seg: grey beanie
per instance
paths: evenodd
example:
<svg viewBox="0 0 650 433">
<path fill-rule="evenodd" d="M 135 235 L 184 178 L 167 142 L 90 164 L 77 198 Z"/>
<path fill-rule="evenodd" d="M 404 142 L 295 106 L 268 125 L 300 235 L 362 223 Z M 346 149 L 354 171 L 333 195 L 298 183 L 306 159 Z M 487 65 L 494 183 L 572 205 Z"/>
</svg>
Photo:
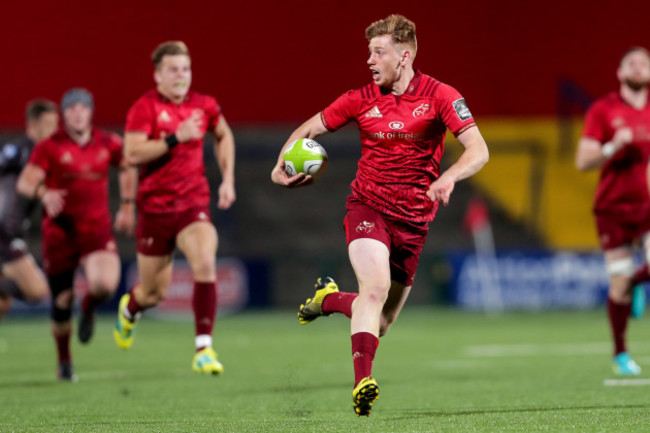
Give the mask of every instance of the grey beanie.
<svg viewBox="0 0 650 433">
<path fill-rule="evenodd" d="M 63 96 L 61 103 L 61 110 L 64 111 L 71 106 L 77 103 L 81 103 L 87 106 L 92 110 L 94 109 L 94 103 L 92 94 L 87 90 L 83 88 L 74 88 L 67 91 Z"/>
</svg>

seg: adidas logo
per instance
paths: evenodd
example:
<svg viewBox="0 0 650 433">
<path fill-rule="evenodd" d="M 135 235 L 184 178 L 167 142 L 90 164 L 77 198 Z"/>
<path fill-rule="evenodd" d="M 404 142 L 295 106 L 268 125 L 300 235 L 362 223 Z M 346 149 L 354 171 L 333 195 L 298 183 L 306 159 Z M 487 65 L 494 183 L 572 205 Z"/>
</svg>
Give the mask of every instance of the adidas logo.
<svg viewBox="0 0 650 433">
<path fill-rule="evenodd" d="M 384 117 L 376 105 L 370 110 L 370 111 L 365 114 L 365 117 L 380 118 Z"/>
<path fill-rule="evenodd" d="M 169 122 L 172 120 L 170 116 L 165 109 L 159 115 L 157 120 L 159 121 L 157 122 Z"/>
</svg>

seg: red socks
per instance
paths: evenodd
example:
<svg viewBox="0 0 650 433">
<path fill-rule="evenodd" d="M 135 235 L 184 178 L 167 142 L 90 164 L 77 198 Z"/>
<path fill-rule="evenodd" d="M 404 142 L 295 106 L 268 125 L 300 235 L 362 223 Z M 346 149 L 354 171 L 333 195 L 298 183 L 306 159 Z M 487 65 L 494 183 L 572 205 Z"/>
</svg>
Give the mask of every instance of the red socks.
<svg viewBox="0 0 650 433">
<path fill-rule="evenodd" d="M 61 335 L 53 334 L 55 341 L 57 350 L 58 358 L 59 363 L 68 362 L 71 360 L 70 347 L 70 332 Z"/>
<path fill-rule="evenodd" d="M 620 304 L 616 303 L 609 298 L 607 300 L 607 308 L 610 325 L 614 342 L 615 351 L 614 356 L 627 351 L 625 339 L 626 335 L 626 330 L 631 309 L 631 304 Z"/>
<path fill-rule="evenodd" d="M 88 292 L 83 299 L 81 304 L 81 308 L 85 314 L 93 314 L 96 308 L 105 300 L 99 299 L 93 296 Z"/>
<path fill-rule="evenodd" d="M 216 282 L 195 282 L 192 303 L 195 321 L 196 341 L 197 351 L 211 345 L 211 337 L 217 309 L 217 286 Z"/>
<path fill-rule="evenodd" d="M 354 365 L 355 379 L 355 388 L 361 380 L 366 377 L 371 376 L 372 365 L 379 342 L 379 338 L 368 332 L 361 332 L 351 335 L 353 361 Z"/>
<path fill-rule="evenodd" d="M 344 314 L 349 318 L 351 318 L 352 312 L 352 304 L 358 295 L 357 293 L 337 292 L 328 295 L 324 299 L 321 306 L 323 313 L 332 313 L 336 312 Z"/>
<path fill-rule="evenodd" d="M 136 298 L 134 294 L 134 290 L 135 286 L 130 290 L 129 295 L 130 293 L 129 301 L 127 305 L 127 311 L 131 317 L 126 316 L 131 320 L 135 320 L 136 316 L 139 312 L 143 311 L 144 309 L 136 300 Z"/>
</svg>

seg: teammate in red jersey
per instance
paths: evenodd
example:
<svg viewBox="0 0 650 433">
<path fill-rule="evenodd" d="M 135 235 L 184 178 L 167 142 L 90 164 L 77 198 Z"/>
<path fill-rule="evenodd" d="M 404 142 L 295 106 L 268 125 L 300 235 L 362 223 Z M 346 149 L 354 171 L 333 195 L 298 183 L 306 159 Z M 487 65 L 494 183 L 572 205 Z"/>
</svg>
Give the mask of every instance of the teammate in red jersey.
<svg viewBox="0 0 650 433">
<path fill-rule="evenodd" d="M 115 229 L 126 232 L 133 232 L 135 220 L 133 201 L 136 177 L 135 169 L 128 167 L 122 157 L 122 141 L 117 135 L 93 128 L 92 121 L 94 106 L 92 95 L 85 89 L 75 88 L 65 93 L 61 102 L 64 124 L 54 135 L 36 146 L 18 180 L 17 189 L 23 195 L 40 199 L 44 208 L 42 224 L 44 268 L 52 294 L 52 328 L 57 347 L 59 363 L 59 377 L 64 380 L 74 380 L 70 350 L 71 316 L 74 295 L 73 286 L 75 269 L 81 264 L 88 282 L 88 292 L 82 301 L 78 335 L 81 342 L 86 343 L 91 339 L 94 328 L 94 311 L 98 305 L 112 296 L 120 280 L 120 263 L 111 229 L 111 218 L 108 205 L 108 171 L 110 166 L 120 167 L 119 183 L 122 205 L 116 215 Z"/>
<path fill-rule="evenodd" d="M 650 105 L 648 101 L 648 86 L 650 82 L 650 54 L 646 49 L 636 46 L 625 53 L 621 60 L 617 73 L 620 84 L 620 91 L 610 93 L 597 101 L 591 106 L 586 115 L 583 135 L 579 142 L 576 157 L 576 167 L 581 170 L 600 169 L 600 178 L 595 198 L 594 212 L 600 243 L 604 253 L 610 284 L 607 305 L 610 326 L 614 343 L 614 371 L 619 374 L 636 375 L 642 370 L 631 358 L 626 349 L 626 331 L 631 309 L 632 288 L 641 281 L 649 279 L 647 265 L 635 271 L 632 255 L 632 244 L 638 240 L 642 241 L 646 261 L 650 263 L 650 200 L 645 172 L 650 152 Z"/>
<path fill-rule="evenodd" d="M 218 208 L 228 209 L 235 200 L 234 175 L 235 152 L 233 135 L 215 99 L 189 90 L 192 78 L 189 53 L 185 43 L 178 41 L 169 41 L 158 46 L 152 55 L 156 88 L 145 93 L 130 109 L 127 116 L 125 140 L 125 155 L 130 162 L 139 166 L 138 214 L 137 243 L 140 280 L 121 300 L 114 335 L 118 346 L 126 349 L 132 345 L 134 326 L 141 311 L 155 306 L 162 300 L 170 284 L 172 273 L 172 253 L 177 246 L 186 256 L 194 275 L 193 311 L 195 319 L 196 351 L 192 363 L 193 369 L 201 373 L 218 374 L 224 370 L 212 346 L 212 333 L 217 307 L 216 263 L 217 233 L 211 219 L 209 206 L 210 190 L 204 173 L 203 154 L 203 137 L 207 131 L 216 136 L 215 153 L 222 175 L 222 182 L 218 191 Z"/>
<path fill-rule="evenodd" d="M 353 406 L 357 415 L 368 415 L 380 389 L 370 373 L 380 336 L 384 336 L 397 317 L 410 291 L 419 257 L 428 229 L 428 223 L 433 220 L 440 201 L 447 206 L 456 182 L 475 174 L 488 161 L 488 149 L 462 96 L 453 88 L 412 68 L 417 48 L 414 23 L 398 14 L 371 24 L 366 30 L 370 54 L 367 62 L 374 81 L 365 87 L 345 93 L 325 109 L 308 120 L 292 133 L 282 150 L 271 175 L 273 182 L 291 188 L 311 184 L 311 177 L 300 174 L 290 177 L 285 173 L 282 153 L 291 142 L 302 137 L 314 138 L 329 131 L 335 131 L 353 119 L 359 124 L 362 148 L 357 175 L 351 186 L 352 192 L 347 201 L 347 214 L 344 221 L 347 236 L 349 257 L 359 284 L 359 294 L 340 292 L 332 278 L 318 279 L 315 296 L 307 300 L 298 313 L 300 323 L 306 324 L 320 316 L 338 312 L 351 318 L 351 334 L 355 379 L 353 393 Z M 451 131 L 465 148 L 460 158 L 441 175 L 440 165 L 447 128 Z"/>
<path fill-rule="evenodd" d="M 11 306 L 12 298 L 21 299 L 28 302 L 37 302 L 47 296 L 48 290 L 45 277 L 28 251 L 24 239 L 24 227 L 30 213 L 32 203 L 21 199 L 16 190 L 17 179 L 26 163 L 35 144 L 52 135 L 58 127 L 58 115 L 56 105 L 49 100 L 38 99 L 28 102 L 26 112 L 26 134 L 23 138 L 3 144 L 0 148 L 0 215 L 0 319 Z"/>
</svg>

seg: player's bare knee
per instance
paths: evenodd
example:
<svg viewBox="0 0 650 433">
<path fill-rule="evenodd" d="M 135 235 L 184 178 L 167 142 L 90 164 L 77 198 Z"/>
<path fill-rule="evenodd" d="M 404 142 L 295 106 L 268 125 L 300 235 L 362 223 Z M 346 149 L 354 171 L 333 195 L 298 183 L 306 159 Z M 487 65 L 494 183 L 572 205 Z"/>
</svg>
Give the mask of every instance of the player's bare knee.
<svg viewBox="0 0 650 433">
<path fill-rule="evenodd" d="M 53 304 L 58 308 L 64 309 L 68 308 L 72 308 L 73 301 L 74 297 L 73 289 L 67 289 L 61 291 L 53 297 Z"/>
<path fill-rule="evenodd" d="M 368 292 L 365 297 L 367 302 L 371 303 L 372 304 L 382 305 L 383 306 L 387 299 L 388 292 L 386 289 L 385 291 L 379 290 L 374 290 Z"/>
<path fill-rule="evenodd" d="M 100 281 L 95 281 L 90 285 L 89 290 L 95 298 L 103 300 L 109 299 L 114 293 L 117 287 L 117 283 L 112 281 L 106 280 L 98 280 Z"/>
<path fill-rule="evenodd" d="M 206 255 L 194 260 L 189 264 L 191 265 L 195 280 L 203 281 L 207 281 L 212 280 L 216 277 L 216 266 L 214 256 Z"/>
</svg>

